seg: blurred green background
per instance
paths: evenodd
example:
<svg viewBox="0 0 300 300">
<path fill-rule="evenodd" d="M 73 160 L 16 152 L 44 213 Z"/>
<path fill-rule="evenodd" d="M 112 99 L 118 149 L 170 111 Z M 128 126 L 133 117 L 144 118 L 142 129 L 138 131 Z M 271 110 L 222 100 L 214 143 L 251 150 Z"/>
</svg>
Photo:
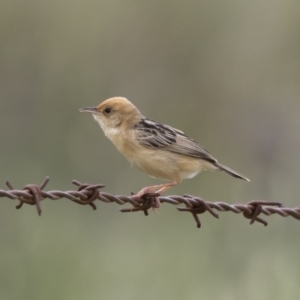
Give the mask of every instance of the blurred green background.
<svg viewBox="0 0 300 300">
<path fill-rule="evenodd" d="M 207 172 L 170 190 L 168 194 L 196 194 L 210 201 L 247 202 L 254 199 L 277 200 L 290 207 L 299 206 L 300 98 L 300 9 L 299 2 L 286 0 L 223 1 L 114 1 L 2 0 L 0 14 L 0 160 L 2 189 L 6 189 L 5 180 L 9 178 L 17 189 L 29 183 L 40 183 L 47 174 L 52 178 L 46 189 L 72 189 L 71 180 L 106 184 L 105 192 L 127 195 L 157 181 L 132 168 L 105 137 L 90 115 L 78 113 L 78 108 L 95 105 L 112 96 L 127 96 L 146 116 L 181 129 L 198 141 L 222 162 L 250 178 L 251 183 L 238 180 L 221 172 Z M 19 211 L 15 210 L 16 201 L 2 198 L 0 213 L 0 299 L 90 299 L 220 299 L 225 300 L 246 299 L 297 299 L 299 295 L 300 269 L 299 250 L 299 223 L 292 218 L 268 217 L 269 227 L 258 224 L 251 225 L 240 215 L 220 213 L 220 221 L 207 214 L 201 216 L 203 227 L 198 231 L 190 214 L 179 213 L 174 206 L 162 205 L 159 214 L 152 213 L 146 218 L 142 213 L 120 214 L 118 205 L 99 203 L 97 211 L 63 200 L 42 202 L 43 216 L 38 216 L 34 207 L 25 206 Z"/>
</svg>

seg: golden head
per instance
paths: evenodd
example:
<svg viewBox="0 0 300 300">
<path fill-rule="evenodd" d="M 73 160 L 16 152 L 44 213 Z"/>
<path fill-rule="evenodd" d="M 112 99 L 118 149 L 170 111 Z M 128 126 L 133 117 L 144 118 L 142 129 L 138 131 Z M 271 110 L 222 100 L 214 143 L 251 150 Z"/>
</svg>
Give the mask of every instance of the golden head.
<svg viewBox="0 0 300 300">
<path fill-rule="evenodd" d="M 100 125 L 105 133 L 107 133 L 107 130 L 113 129 L 117 129 L 122 123 L 123 127 L 127 123 L 132 123 L 127 121 L 139 118 L 143 117 L 142 116 L 138 109 L 127 99 L 123 97 L 114 97 L 106 100 L 101 103 L 96 107 L 87 107 L 80 109 L 80 112 L 87 112 L 92 113 L 94 118 Z"/>
</svg>

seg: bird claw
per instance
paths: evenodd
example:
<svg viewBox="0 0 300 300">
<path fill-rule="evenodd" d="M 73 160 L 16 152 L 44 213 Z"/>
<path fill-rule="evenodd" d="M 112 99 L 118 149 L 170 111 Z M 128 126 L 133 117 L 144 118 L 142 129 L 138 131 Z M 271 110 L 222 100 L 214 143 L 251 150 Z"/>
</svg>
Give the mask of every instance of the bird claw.
<svg viewBox="0 0 300 300">
<path fill-rule="evenodd" d="M 161 205 L 159 198 L 160 194 L 158 193 L 154 193 L 150 192 L 144 193 L 139 192 L 138 194 L 131 193 L 133 199 L 135 200 L 139 200 L 140 204 L 141 205 L 137 206 L 131 205 L 131 208 L 122 209 L 119 211 L 124 212 L 130 212 L 143 211 L 146 216 L 148 215 L 148 211 L 151 207 L 155 213 L 159 213 L 155 210 L 158 209 Z"/>
</svg>

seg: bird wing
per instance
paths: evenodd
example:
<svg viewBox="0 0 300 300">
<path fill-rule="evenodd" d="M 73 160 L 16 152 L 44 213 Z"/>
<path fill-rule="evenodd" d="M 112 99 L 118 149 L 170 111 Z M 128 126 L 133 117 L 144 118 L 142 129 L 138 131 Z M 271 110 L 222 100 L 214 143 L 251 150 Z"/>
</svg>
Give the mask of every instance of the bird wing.
<svg viewBox="0 0 300 300">
<path fill-rule="evenodd" d="M 164 150 L 172 152 L 183 155 L 189 156 L 206 160 L 214 163 L 218 162 L 211 156 L 212 155 L 195 141 L 184 134 L 183 132 L 172 127 L 146 118 L 142 118 L 139 123 L 135 125 L 135 129 L 136 137 L 137 141 L 142 145 L 149 148 L 156 149 Z"/>
</svg>

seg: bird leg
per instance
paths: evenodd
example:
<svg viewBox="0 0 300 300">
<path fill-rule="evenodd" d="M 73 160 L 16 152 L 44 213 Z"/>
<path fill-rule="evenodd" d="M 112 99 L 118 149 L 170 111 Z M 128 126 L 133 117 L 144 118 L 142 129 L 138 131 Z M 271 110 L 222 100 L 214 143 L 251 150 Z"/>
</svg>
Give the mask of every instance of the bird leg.
<svg viewBox="0 0 300 300">
<path fill-rule="evenodd" d="M 179 183 L 177 181 L 173 181 L 173 182 L 157 185 L 153 186 L 145 187 L 136 194 L 133 196 L 136 198 L 142 198 L 145 194 L 152 193 L 156 193 L 160 194 L 164 192 L 171 187 Z M 155 197 L 155 203 L 152 208 L 155 212 L 155 209 L 159 208 L 161 204 L 159 198 L 160 197 Z"/>
</svg>

